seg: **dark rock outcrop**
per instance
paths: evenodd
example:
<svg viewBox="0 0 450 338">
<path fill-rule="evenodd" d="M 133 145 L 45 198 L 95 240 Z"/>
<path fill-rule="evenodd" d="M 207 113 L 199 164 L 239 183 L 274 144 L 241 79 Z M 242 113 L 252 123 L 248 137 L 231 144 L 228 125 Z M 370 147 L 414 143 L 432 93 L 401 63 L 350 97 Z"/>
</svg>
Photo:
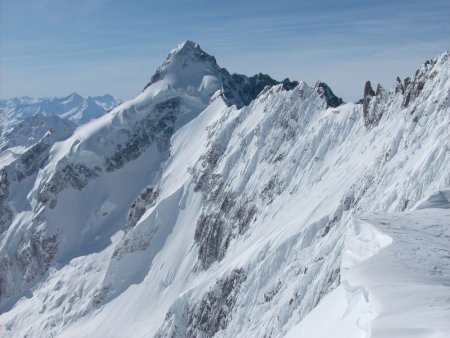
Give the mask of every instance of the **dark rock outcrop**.
<svg viewBox="0 0 450 338">
<path fill-rule="evenodd" d="M 438 59 L 433 59 L 427 61 L 417 70 L 413 79 L 407 78 L 405 79 L 404 90 L 404 97 L 402 103 L 402 107 L 404 108 L 408 107 L 410 103 L 416 99 L 419 96 L 427 81 L 433 79 L 436 74 L 430 71 L 436 63 Z"/>
<path fill-rule="evenodd" d="M 220 331 L 226 329 L 228 325 L 232 320 L 234 308 L 239 298 L 239 294 L 247 278 L 245 271 L 241 268 L 236 268 L 222 278 L 217 280 L 215 284 L 208 289 L 199 300 L 195 301 L 191 300 L 179 300 L 185 304 L 177 304 L 169 310 L 162 326 L 154 337 L 160 338 L 165 337 L 185 337 L 192 338 L 197 337 L 212 338 Z"/>
<path fill-rule="evenodd" d="M 314 89 L 319 95 L 321 97 L 325 99 L 327 103 L 327 107 L 337 107 L 343 104 L 344 102 L 343 100 L 335 95 L 331 89 L 326 83 L 322 82 L 318 81 L 320 82 L 317 82 Z"/>
<path fill-rule="evenodd" d="M 376 93 L 373 90 L 370 81 L 367 81 L 365 85 L 364 92 L 364 96 L 362 100 L 363 107 L 363 111 L 364 123 L 366 127 L 370 127 L 378 125 L 378 123 L 383 115 L 384 112 L 382 103 L 386 100 L 387 94 L 380 84 L 377 85 Z"/>
<path fill-rule="evenodd" d="M 130 207 L 130 209 L 127 217 L 127 221 L 126 228 L 131 228 L 135 226 L 146 210 L 153 206 L 160 192 L 153 186 L 149 186 L 142 192 L 141 192 L 137 198 Z"/>
<path fill-rule="evenodd" d="M 225 100 L 231 105 L 236 104 L 239 108 L 247 105 L 256 98 L 263 89 L 268 86 L 271 87 L 277 85 L 282 84 L 284 90 L 291 90 L 298 85 L 298 81 L 291 81 L 287 78 L 280 82 L 273 79 L 268 75 L 260 73 L 250 77 L 239 74 L 232 74 L 230 79 L 226 79 L 223 86 Z"/>
<path fill-rule="evenodd" d="M 199 246 L 198 258 L 200 267 L 207 270 L 213 262 L 221 260 L 224 256 L 232 239 L 238 235 L 244 233 L 252 222 L 257 211 L 256 205 L 245 196 L 238 195 L 233 191 L 225 186 L 221 175 L 214 172 L 221 160 L 232 133 L 225 133 L 223 138 L 219 137 L 216 141 L 212 143 L 209 150 L 200 157 L 201 163 L 200 168 L 190 169 L 195 183 L 194 191 L 201 191 L 203 195 L 202 212 L 197 221 L 194 238 Z"/>
<path fill-rule="evenodd" d="M 119 133 L 124 140 L 116 146 L 116 151 L 110 156 L 106 158 L 105 163 L 106 171 L 111 172 L 123 167 L 125 163 L 134 160 L 154 143 L 156 142 L 159 151 L 162 152 L 169 150 L 170 138 L 175 131 L 175 124 L 180 108 L 180 99 L 175 97 L 156 104 L 152 110 L 142 119 L 136 122 L 131 130 L 127 129 L 120 130 Z"/>
<path fill-rule="evenodd" d="M 201 301 L 198 303 L 190 305 L 187 315 L 187 324 L 188 328 L 186 334 L 187 337 L 196 337 L 201 336 L 208 337 L 212 337 L 219 331 L 225 329 L 231 320 L 233 308 L 237 302 L 238 294 L 242 284 L 246 281 L 246 276 L 243 269 L 236 269 L 223 279 L 217 281 L 215 287 L 205 294 Z"/>
<path fill-rule="evenodd" d="M 47 135 L 40 141 L 33 146 L 22 155 L 18 161 L 15 166 L 16 178 L 19 182 L 37 172 L 43 165 L 46 161 L 48 157 L 48 151 L 53 143 L 49 141 L 49 136 Z"/>
<path fill-rule="evenodd" d="M 396 81 L 394 91 L 397 95 L 397 93 L 401 93 L 403 96 L 404 92 L 404 87 L 402 83 L 400 78 L 398 77 L 397 76 Z"/>
<path fill-rule="evenodd" d="M 83 164 L 68 164 L 61 169 L 55 172 L 51 179 L 44 186 L 38 193 L 38 199 L 39 205 L 46 205 L 51 208 L 55 208 L 58 194 L 65 189 L 70 187 L 81 191 L 88 183 L 92 179 L 98 177 L 101 171 L 101 167 L 90 168 Z"/>
<path fill-rule="evenodd" d="M 8 227 L 12 220 L 13 214 L 11 210 L 8 205 L 9 187 L 10 183 L 9 182 L 7 173 L 5 169 L 1 169 L 0 172 L 0 234 L 2 234 Z"/>
<path fill-rule="evenodd" d="M 58 234 L 47 236 L 43 230 L 36 230 L 29 234 L 23 235 L 19 242 L 15 255 L 5 254 L 0 260 L 0 298 L 11 296 L 19 291 L 24 291 L 28 289 L 31 284 L 37 277 L 42 275 L 49 268 L 50 264 L 55 256 L 58 248 Z M 10 290 L 12 285 L 17 289 Z M 17 272 L 21 273 L 18 279 Z M 14 270 L 15 266 L 18 270 Z"/>
</svg>

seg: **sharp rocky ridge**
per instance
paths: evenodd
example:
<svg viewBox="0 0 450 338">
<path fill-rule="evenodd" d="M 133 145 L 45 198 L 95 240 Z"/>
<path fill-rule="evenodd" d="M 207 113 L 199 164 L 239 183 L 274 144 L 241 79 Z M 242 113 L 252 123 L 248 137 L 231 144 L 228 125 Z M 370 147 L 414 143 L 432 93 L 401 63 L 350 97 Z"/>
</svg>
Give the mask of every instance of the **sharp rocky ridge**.
<svg viewBox="0 0 450 338">
<path fill-rule="evenodd" d="M 54 131 L 38 136 L 36 142 L 14 157 L 2 152 L 0 174 L 0 332 L 1 336 L 111 336 L 198 337 L 318 335 L 311 323 L 316 318 L 328 318 L 335 337 L 359 337 L 362 332 L 376 336 L 408 329 L 412 336 L 425 332 L 450 334 L 450 327 L 443 318 L 448 318 L 448 287 L 441 282 L 450 276 L 448 257 L 438 252 L 448 244 L 450 168 L 449 153 L 450 128 L 450 52 L 424 63 L 414 75 L 402 82 L 399 78 L 389 91 L 366 82 L 362 101 L 345 104 L 325 83 L 318 81 L 314 86 L 289 80 L 277 81 L 264 74 L 249 76 L 230 74 L 196 44 L 188 40 L 172 50 L 137 97 L 78 127 L 58 121 Z M 425 280 L 431 293 L 427 299 L 434 307 L 422 322 L 404 328 L 402 323 L 426 309 L 420 297 L 408 313 L 394 310 L 407 305 L 408 293 L 404 292 L 390 312 L 376 304 L 390 305 L 389 294 L 378 291 L 397 281 L 399 290 L 420 291 Z M 370 282 L 364 279 L 364 271 L 380 269 L 376 257 L 383 257 L 392 279 L 373 274 Z M 422 243 L 418 232 L 427 238 L 423 254 L 415 256 L 409 243 Z M 405 262 L 396 271 L 395 256 Z M 435 266 L 434 270 L 421 269 L 424 263 Z M 430 231 L 430 217 L 435 217 L 433 227 Z"/>
</svg>

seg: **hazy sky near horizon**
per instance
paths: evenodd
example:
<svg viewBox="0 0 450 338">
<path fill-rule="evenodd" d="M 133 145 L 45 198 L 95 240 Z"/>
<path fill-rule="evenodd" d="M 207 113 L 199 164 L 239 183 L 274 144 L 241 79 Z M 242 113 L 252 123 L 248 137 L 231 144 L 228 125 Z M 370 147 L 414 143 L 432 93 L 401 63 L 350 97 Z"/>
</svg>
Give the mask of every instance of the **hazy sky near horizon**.
<svg viewBox="0 0 450 338">
<path fill-rule="evenodd" d="M 230 71 L 250 75 L 260 72 L 267 73 L 279 80 L 287 77 L 313 84 L 319 79 L 329 84 L 335 93 L 348 101 L 361 98 L 365 80 L 370 80 L 389 89 L 397 75 L 403 78 L 413 73 L 424 61 L 450 49 L 450 0 L 372 1 L 309 1 L 280 0 L 276 1 L 206 1 L 184 0 L 180 1 L 108 0 L 0 0 L 0 98 L 19 96 L 45 97 L 50 96 L 63 96 L 76 91 L 85 96 L 109 93 L 121 99 L 130 99 L 138 94 L 169 51 L 185 40 L 195 41 L 208 53 L 215 56 L 219 64 Z"/>
</svg>

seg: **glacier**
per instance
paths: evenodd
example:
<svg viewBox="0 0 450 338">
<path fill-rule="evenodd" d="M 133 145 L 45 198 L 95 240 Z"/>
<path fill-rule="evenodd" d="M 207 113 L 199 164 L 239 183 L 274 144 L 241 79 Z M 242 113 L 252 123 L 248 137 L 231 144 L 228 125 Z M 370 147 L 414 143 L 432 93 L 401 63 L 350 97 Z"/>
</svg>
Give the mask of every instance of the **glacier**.
<svg viewBox="0 0 450 338">
<path fill-rule="evenodd" d="M 6 337 L 26 336 L 173 337 L 445 337 L 449 335 L 450 219 L 449 191 L 450 183 L 450 51 L 422 64 L 410 78 L 395 81 L 389 90 L 366 83 L 361 101 L 344 103 L 323 81 L 312 85 L 287 79 L 279 82 L 262 73 L 251 77 L 227 72 L 196 43 L 186 41 L 170 52 L 138 97 L 121 104 L 108 113 L 68 131 L 58 126 L 19 156 L 2 161 L 0 171 L 0 335 Z"/>
</svg>

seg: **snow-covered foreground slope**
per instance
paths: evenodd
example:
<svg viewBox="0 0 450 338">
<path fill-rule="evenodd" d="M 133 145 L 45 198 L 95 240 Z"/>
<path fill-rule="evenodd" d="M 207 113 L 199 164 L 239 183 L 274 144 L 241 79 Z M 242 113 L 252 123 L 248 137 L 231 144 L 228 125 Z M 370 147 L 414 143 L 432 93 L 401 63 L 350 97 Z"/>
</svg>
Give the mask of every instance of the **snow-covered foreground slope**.
<svg viewBox="0 0 450 338">
<path fill-rule="evenodd" d="M 328 296 L 301 322 L 289 331 L 288 337 L 390 337 L 412 338 L 417 337 L 450 337 L 450 254 L 450 189 L 432 195 L 431 199 L 438 203 L 421 203 L 416 210 L 396 213 L 375 213 L 354 217 L 352 226 L 348 229 L 342 264 L 342 272 L 341 285 Z"/>
<path fill-rule="evenodd" d="M 141 95 L 75 131 L 70 138 L 54 144 L 38 166 L 18 166 L 15 160 L 2 169 L 0 178 L 1 241 L 0 250 L 0 334 L 4 336 L 96 336 L 113 337 L 134 336 L 179 337 L 275 337 L 307 331 L 308 336 L 331 336 L 313 320 L 325 312 L 345 335 L 405 331 L 407 321 L 418 313 L 405 314 L 398 326 L 393 325 L 402 311 L 387 311 L 392 316 L 384 321 L 379 306 L 403 306 L 407 303 L 388 304 L 389 295 L 381 290 L 392 277 L 400 282 L 415 265 L 414 254 L 401 256 L 398 263 L 392 262 L 395 253 L 411 249 L 408 238 L 417 238 L 417 231 L 434 234 L 420 226 L 425 214 L 432 216 L 441 229 L 450 223 L 444 209 L 435 214 L 436 196 L 423 203 L 421 199 L 450 185 L 450 158 L 449 52 L 423 65 L 411 80 L 396 83 L 390 91 L 378 87 L 375 93 L 367 83 L 363 102 L 343 104 L 323 82 L 311 87 L 304 83 L 277 82 L 261 74 L 250 78 L 229 74 L 195 44 L 186 42 L 170 53 Z M 378 261 L 388 247 L 386 275 L 368 282 L 362 279 L 366 262 L 379 269 Z M 445 330 L 441 322 L 448 299 L 443 300 L 424 326 L 431 331 Z M 405 289 L 421 279 L 431 271 L 421 270 L 409 280 L 404 280 Z M 416 216 L 420 225 L 404 227 L 405 237 L 398 235 L 406 219 Z M 428 247 L 434 252 L 448 240 L 445 233 Z M 449 257 L 444 255 L 435 262 L 445 278 L 445 262 Z M 379 228 L 380 216 L 392 220 L 392 225 Z M 405 269 L 394 275 L 393 268 L 404 259 Z M 431 275 L 429 285 L 438 295 L 437 281 Z M 325 305 L 340 304 L 337 313 Z M 417 204 L 427 207 L 407 214 Z M 353 304 L 346 297 L 356 295 Z"/>
</svg>

